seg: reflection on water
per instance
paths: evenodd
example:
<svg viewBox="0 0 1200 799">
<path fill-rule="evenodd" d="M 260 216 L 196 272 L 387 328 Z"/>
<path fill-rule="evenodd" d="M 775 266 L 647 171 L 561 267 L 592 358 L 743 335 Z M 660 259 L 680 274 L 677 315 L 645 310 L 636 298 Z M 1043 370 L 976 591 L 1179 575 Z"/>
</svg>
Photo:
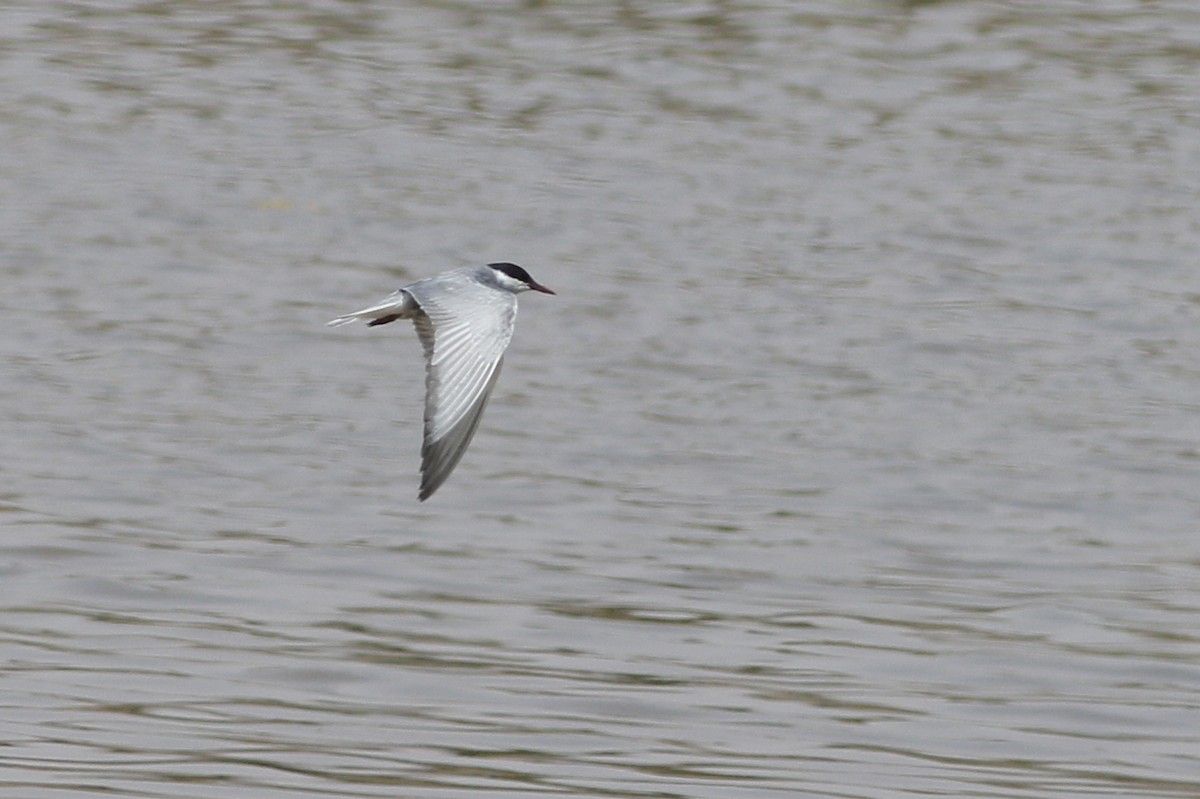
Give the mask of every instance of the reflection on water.
<svg viewBox="0 0 1200 799">
<path fill-rule="evenodd" d="M 1190 796 L 1198 793 L 1195 614 L 1200 604 L 1194 477 L 1199 449 L 1193 221 L 1196 14 L 1188 8 L 955 3 L 795 4 L 711 3 L 20 3 L 2 12 L 0 174 L 11 200 L 0 211 L 7 335 L 2 339 L 0 541 L 5 736 L 0 784 L 19 796 L 840 796 Z M 331 336 L 322 323 L 358 298 L 455 265 L 515 259 L 560 290 L 560 302 L 523 316 L 512 347 L 526 366 L 505 374 L 479 436 L 451 482 L 428 504 L 415 502 L 423 382 L 419 343 L 407 328 Z"/>
</svg>

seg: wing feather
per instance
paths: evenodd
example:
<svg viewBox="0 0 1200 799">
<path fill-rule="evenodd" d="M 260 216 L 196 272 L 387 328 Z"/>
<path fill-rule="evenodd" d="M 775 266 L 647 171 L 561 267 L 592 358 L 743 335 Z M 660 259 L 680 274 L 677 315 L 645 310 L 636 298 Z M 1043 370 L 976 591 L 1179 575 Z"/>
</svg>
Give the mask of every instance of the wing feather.
<svg viewBox="0 0 1200 799">
<path fill-rule="evenodd" d="M 416 284 L 407 288 L 422 308 L 413 319 L 426 356 L 426 394 L 420 500 L 431 496 L 455 468 L 473 437 L 500 372 L 503 355 L 511 338 L 516 312 L 516 296 L 465 280 L 433 287 Z"/>
</svg>

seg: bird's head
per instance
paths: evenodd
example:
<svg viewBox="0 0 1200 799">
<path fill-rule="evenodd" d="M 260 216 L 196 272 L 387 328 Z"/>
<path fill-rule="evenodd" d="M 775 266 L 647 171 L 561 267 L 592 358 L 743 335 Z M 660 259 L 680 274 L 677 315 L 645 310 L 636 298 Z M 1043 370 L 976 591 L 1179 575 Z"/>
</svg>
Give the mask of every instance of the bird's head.
<svg viewBox="0 0 1200 799">
<path fill-rule="evenodd" d="M 487 266 L 492 272 L 498 286 L 515 294 L 528 290 L 532 290 L 554 295 L 554 291 L 536 282 L 525 269 L 515 264 L 506 262 L 488 264 Z"/>
</svg>

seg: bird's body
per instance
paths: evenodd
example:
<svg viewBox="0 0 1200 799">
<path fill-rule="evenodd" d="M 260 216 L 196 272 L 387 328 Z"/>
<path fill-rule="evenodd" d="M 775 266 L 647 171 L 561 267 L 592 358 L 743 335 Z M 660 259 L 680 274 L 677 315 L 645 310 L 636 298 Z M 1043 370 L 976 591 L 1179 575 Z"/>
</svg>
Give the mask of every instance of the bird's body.
<svg viewBox="0 0 1200 799">
<path fill-rule="evenodd" d="M 503 355 L 512 337 L 517 309 L 516 294 L 532 289 L 550 294 L 555 292 L 535 282 L 524 269 L 511 263 L 498 263 L 457 269 L 404 286 L 378 304 L 330 321 L 333 327 L 363 319 L 371 327 L 402 319 L 412 319 L 424 349 L 426 364 L 426 393 L 422 453 L 420 501 L 429 498 L 452 472 L 471 441 L 501 369 Z"/>
</svg>

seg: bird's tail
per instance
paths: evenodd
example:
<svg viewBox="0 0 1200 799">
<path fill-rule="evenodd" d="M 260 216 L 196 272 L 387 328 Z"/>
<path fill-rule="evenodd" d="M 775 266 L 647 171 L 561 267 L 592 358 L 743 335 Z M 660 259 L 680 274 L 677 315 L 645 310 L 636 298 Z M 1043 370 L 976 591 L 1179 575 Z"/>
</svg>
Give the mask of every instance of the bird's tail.
<svg viewBox="0 0 1200 799">
<path fill-rule="evenodd" d="M 363 317 L 356 313 L 338 317 L 327 322 L 327 326 L 334 327 L 340 326 L 354 322 Z"/>
<path fill-rule="evenodd" d="M 406 316 L 410 316 L 417 308 L 416 304 L 407 293 L 402 290 L 394 293 L 382 302 L 347 315 L 340 316 L 328 322 L 327 326 L 335 327 L 351 323 L 360 320 L 367 320 L 369 326 L 384 324 Z"/>
</svg>

